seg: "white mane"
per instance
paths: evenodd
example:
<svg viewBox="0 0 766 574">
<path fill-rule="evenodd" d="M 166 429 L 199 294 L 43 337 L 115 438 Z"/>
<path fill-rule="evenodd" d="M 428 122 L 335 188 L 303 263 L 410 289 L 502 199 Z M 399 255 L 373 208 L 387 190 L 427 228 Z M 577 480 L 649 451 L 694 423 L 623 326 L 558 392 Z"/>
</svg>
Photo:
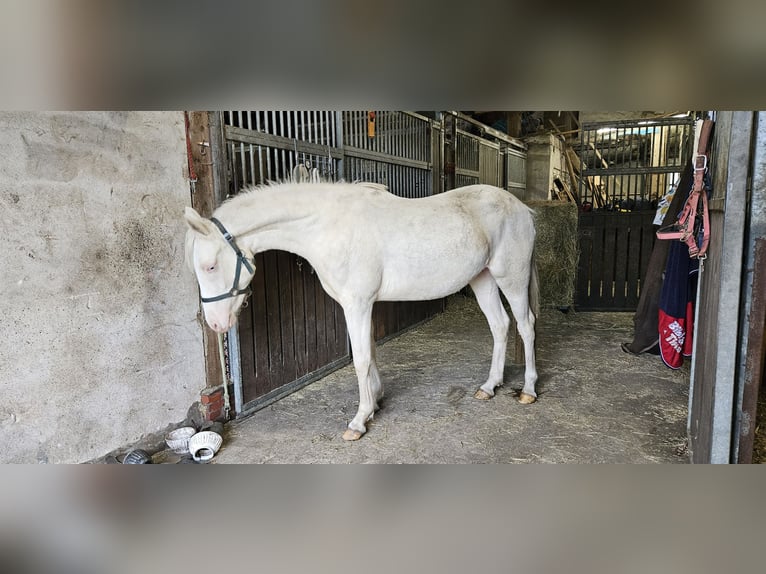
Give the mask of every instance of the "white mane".
<svg viewBox="0 0 766 574">
<path fill-rule="evenodd" d="M 240 191 L 235 195 L 229 196 L 225 201 L 229 201 L 248 194 L 257 193 L 261 191 L 282 188 L 291 188 L 294 186 L 311 186 L 316 185 L 329 186 L 338 185 L 336 186 L 355 185 L 379 191 L 390 192 L 389 187 L 383 184 L 358 180 L 354 180 L 350 182 L 343 179 L 336 181 L 301 181 L 297 182 L 291 179 L 281 179 L 277 180 L 271 180 L 258 184 L 248 184 L 242 187 Z"/>
</svg>

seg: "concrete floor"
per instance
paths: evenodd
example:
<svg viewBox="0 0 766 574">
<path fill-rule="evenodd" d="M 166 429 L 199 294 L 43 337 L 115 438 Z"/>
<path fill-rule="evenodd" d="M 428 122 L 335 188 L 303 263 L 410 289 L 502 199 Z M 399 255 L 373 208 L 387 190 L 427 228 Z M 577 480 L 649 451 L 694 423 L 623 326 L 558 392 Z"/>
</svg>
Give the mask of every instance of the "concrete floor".
<svg viewBox="0 0 766 574">
<path fill-rule="evenodd" d="M 632 357 L 622 352 L 619 345 L 632 339 L 633 326 L 631 313 L 564 313 L 552 309 L 543 311 L 538 323 L 538 401 L 530 406 L 518 403 L 516 396 L 523 383 L 523 367 L 512 364 L 513 345 L 509 345 L 505 382 L 490 402 L 472 399 L 475 389 L 486 380 L 491 352 L 491 336 L 485 320 L 474 300 L 460 295 L 450 298 L 446 313 L 378 347 L 378 363 L 385 390 L 382 408 L 368 425 L 368 432 L 359 442 L 346 442 L 340 437 L 357 409 L 358 388 L 351 364 L 244 419 L 227 424 L 224 443 L 213 463 L 686 463 L 685 444 L 689 377 L 688 363 L 679 371 L 668 370 L 657 356 Z"/>
</svg>

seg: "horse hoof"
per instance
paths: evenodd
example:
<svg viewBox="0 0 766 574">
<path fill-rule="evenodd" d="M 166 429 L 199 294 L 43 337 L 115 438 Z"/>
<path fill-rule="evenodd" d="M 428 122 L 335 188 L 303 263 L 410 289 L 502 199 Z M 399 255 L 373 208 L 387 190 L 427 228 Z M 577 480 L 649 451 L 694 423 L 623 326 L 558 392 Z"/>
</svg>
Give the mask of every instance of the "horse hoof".
<svg viewBox="0 0 766 574">
<path fill-rule="evenodd" d="M 522 392 L 519 397 L 519 402 L 523 404 L 530 404 L 536 401 L 536 397 Z"/>
<path fill-rule="evenodd" d="M 481 400 L 487 400 L 491 399 L 493 395 L 491 395 L 487 393 L 483 390 L 482 389 L 478 389 L 474 394 L 474 398 Z"/>
<path fill-rule="evenodd" d="M 360 439 L 363 434 L 362 432 L 349 428 L 344 432 L 342 439 L 346 441 L 355 441 Z"/>
</svg>

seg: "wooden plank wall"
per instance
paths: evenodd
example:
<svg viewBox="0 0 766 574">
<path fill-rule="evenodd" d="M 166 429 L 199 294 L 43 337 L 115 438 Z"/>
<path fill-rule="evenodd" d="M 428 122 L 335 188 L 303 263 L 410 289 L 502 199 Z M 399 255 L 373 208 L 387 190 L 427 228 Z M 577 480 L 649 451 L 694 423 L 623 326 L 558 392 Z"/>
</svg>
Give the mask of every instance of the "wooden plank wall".
<svg viewBox="0 0 766 574">
<path fill-rule="evenodd" d="M 735 428 L 738 423 L 737 372 L 741 352 L 743 295 L 746 289 L 743 279 L 744 248 L 748 225 L 747 209 L 752 149 L 753 113 L 748 111 L 717 112 L 711 155 L 712 188 L 710 202 L 710 245 L 704 267 L 700 272 L 698 314 L 690 391 L 689 440 L 692 461 L 698 463 L 735 463 Z"/>
<path fill-rule="evenodd" d="M 429 318 L 443 311 L 445 307 L 445 299 L 430 301 L 379 302 L 374 303 L 373 314 L 373 327 L 375 340 L 380 341 L 388 338 Z"/>
<path fill-rule="evenodd" d="M 599 212 L 581 213 L 579 223 L 580 254 L 574 307 L 583 311 L 635 311 L 640 297 L 641 278 L 645 275 L 650 255 L 655 240 L 654 211 L 625 213 L 615 212 Z"/>
</svg>

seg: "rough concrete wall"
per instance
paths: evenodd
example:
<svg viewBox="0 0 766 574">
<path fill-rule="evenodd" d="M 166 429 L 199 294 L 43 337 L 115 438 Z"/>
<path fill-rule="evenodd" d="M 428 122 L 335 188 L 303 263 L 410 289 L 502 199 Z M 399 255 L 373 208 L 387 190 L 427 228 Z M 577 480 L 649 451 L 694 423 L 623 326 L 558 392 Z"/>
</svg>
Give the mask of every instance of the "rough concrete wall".
<svg viewBox="0 0 766 574">
<path fill-rule="evenodd" d="M 184 266 L 182 211 L 189 202 L 189 190 L 185 175 L 185 142 L 183 116 L 181 112 L 0 113 L 0 248 L 2 317 L 0 332 L 0 462 L 83 462 L 183 419 L 205 385 L 200 326 L 196 321 L 197 297 L 194 279 Z"/>
<path fill-rule="evenodd" d="M 550 199 L 551 190 L 555 189 L 553 181 L 557 177 L 568 182 L 569 178 L 563 175 L 566 171 L 564 164 L 563 152 L 560 139 L 549 134 L 530 136 L 523 139 L 528 146 L 526 168 L 526 194 L 524 200 L 529 201 L 544 201 Z"/>
</svg>

